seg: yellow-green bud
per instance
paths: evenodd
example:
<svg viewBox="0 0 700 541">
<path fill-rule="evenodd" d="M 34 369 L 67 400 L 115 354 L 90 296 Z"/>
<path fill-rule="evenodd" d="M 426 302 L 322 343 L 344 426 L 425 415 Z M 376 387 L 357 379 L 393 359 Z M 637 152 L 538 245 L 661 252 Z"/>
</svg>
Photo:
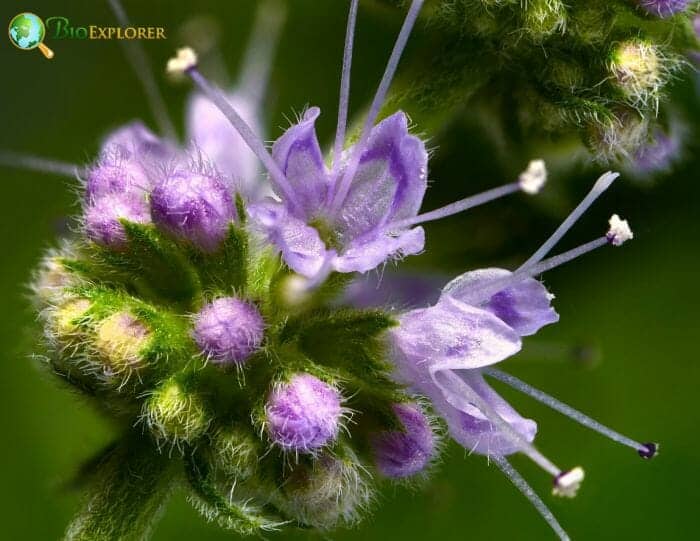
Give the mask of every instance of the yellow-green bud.
<svg viewBox="0 0 700 541">
<path fill-rule="evenodd" d="M 32 285 L 36 300 L 42 305 L 51 305 L 60 304 L 66 294 L 64 289 L 76 283 L 75 277 L 63 264 L 60 257 L 54 256 L 48 256 L 43 260 Z"/>
<path fill-rule="evenodd" d="M 534 41 L 538 42 L 543 40 L 556 32 L 563 32 L 566 27 L 567 18 L 566 9 L 563 3 L 559 0 L 529 0 L 526 5 L 523 16 L 523 22 L 524 28 L 527 33 Z"/>
<path fill-rule="evenodd" d="M 83 331 L 81 323 L 85 318 L 92 304 L 88 299 L 81 298 L 77 298 L 68 301 L 56 308 L 52 309 L 48 312 L 49 332 L 60 344 L 64 345 L 69 344 L 82 337 Z"/>
<path fill-rule="evenodd" d="M 586 143 L 594 154 L 596 159 L 603 163 L 620 160 L 629 160 L 649 139 L 649 120 L 632 109 L 621 109 L 616 112 L 614 117 L 601 122 L 593 122 L 589 124 Z"/>
<path fill-rule="evenodd" d="M 144 367 L 143 353 L 150 343 L 152 333 L 147 327 L 128 311 L 120 311 L 111 315 L 97 324 L 92 345 L 96 353 L 105 364 L 109 372 L 116 373 L 121 373 L 139 370 Z"/>
<path fill-rule="evenodd" d="M 191 443 L 205 433 L 209 425 L 210 420 L 204 404 L 201 398 L 196 392 L 190 391 L 175 378 L 168 379 L 150 395 L 143 406 L 142 418 L 156 440 L 161 443 L 166 442 L 179 447 L 183 443 Z"/>
<path fill-rule="evenodd" d="M 259 456 L 259 442 L 252 433 L 242 428 L 234 427 L 226 427 L 217 430 L 211 439 L 211 446 L 212 460 L 216 468 L 225 474 L 239 480 L 247 479 L 254 474 L 258 464 Z"/>
<path fill-rule="evenodd" d="M 659 50 L 655 45 L 640 39 L 631 39 L 615 45 L 610 56 L 609 69 L 621 91 L 634 104 L 646 104 L 651 100 L 657 100 L 659 91 L 669 77 L 663 64 L 663 58 Z"/>
</svg>

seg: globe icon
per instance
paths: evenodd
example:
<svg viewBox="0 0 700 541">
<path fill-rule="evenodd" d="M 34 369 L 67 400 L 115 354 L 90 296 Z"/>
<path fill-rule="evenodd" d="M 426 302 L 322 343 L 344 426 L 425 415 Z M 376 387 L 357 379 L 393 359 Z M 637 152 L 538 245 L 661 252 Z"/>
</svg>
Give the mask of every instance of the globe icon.
<svg viewBox="0 0 700 541">
<path fill-rule="evenodd" d="M 53 58 L 53 51 L 43 44 L 45 33 L 45 25 L 41 18 L 32 13 L 25 12 L 19 14 L 12 18 L 8 29 L 9 37 L 12 43 L 19 48 L 25 50 L 30 50 L 38 47 L 46 58 Z"/>
</svg>

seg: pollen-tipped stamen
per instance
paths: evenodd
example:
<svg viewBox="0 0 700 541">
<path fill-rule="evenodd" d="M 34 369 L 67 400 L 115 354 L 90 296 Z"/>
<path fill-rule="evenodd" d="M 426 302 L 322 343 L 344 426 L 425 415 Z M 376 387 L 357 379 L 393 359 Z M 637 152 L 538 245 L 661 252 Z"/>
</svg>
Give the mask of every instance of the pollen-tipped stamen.
<svg viewBox="0 0 700 541">
<path fill-rule="evenodd" d="M 359 0 L 352 0 L 348 17 L 344 50 L 340 89 L 337 127 L 334 147 L 333 162 L 333 173 L 337 172 L 345 140 L 348 109 L 349 107 L 349 99 L 353 46 L 356 20 L 358 8 Z"/>
<path fill-rule="evenodd" d="M 497 466 L 530 502 L 562 541 L 567 541 L 570 539 L 567 533 L 563 529 L 550 510 L 542 500 L 529 485 L 525 479 L 516 471 L 504 456 L 493 455 L 489 459 L 494 462 Z"/>
<path fill-rule="evenodd" d="M 656 454 L 657 444 L 640 443 L 611 429 L 579 411 L 540 390 L 535 388 L 516 377 L 494 368 L 484 368 L 482 372 L 512 387 L 572 419 L 582 425 L 605 436 L 614 441 L 633 449 L 644 458 L 651 458 Z"/>
<path fill-rule="evenodd" d="M 217 107 L 229 121 L 249 147 L 255 154 L 283 192 L 283 196 L 293 204 L 298 204 L 293 189 L 280 168 L 273 159 L 265 147 L 263 142 L 229 102 L 222 90 L 205 78 L 197 69 L 196 57 L 190 48 L 178 52 L 178 56 L 168 61 L 168 70 L 172 72 L 182 72 L 189 76 L 195 84 Z"/>
<path fill-rule="evenodd" d="M 138 40 L 121 40 L 126 56 L 143 88 L 155 119 L 164 135 L 172 140 L 176 139 L 176 131 L 170 118 L 163 98 L 158 88 L 152 69 L 142 46 Z M 126 27 L 132 26 L 120 0 L 108 0 L 111 8 L 121 26 Z"/>
<path fill-rule="evenodd" d="M 374 97 L 360 135 L 359 142 L 355 145 L 346 169 L 338 184 L 338 188 L 332 196 L 330 209 L 332 214 L 338 211 L 345 200 L 349 191 L 371 132 L 372 127 L 384 102 L 404 49 L 425 0 L 413 0 L 396 41 L 384 73 Z"/>
<path fill-rule="evenodd" d="M 523 270 L 541 261 L 586 211 L 601 194 L 606 191 L 615 179 L 619 177 L 619 173 L 609 171 L 603 174 L 596 182 L 590 191 L 579 204 L 562 223 L 557 229 L 529 259 L 519 267 L 518 271 Z"/>
</svg>

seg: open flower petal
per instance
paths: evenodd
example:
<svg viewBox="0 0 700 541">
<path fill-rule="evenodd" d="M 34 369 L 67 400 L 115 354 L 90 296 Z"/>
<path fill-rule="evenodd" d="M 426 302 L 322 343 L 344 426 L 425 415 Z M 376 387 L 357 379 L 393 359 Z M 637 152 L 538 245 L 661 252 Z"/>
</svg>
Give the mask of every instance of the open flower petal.
<svg viewBox="0 0 700 541">
<path fill-rule="evenodd" d="M 351 243 L 336 260 L 334 267 L 338 272 L 368 272 L 391 259 L 419 253 L 423 250 L 425 242 L 425 234 L 422 227 L 417 227 L 402 233 L 396 237 L 383 234 L 373 240 L 367 241 L 359 240 Z"/>
<path fill-rule="evenodd" d="M 290 127 L 274 144 L 272 150 L 273 159 L 277 162 L 294 190 L 296 198 L 302 208 L 295 210 L 297 217 L 309 220 L 316 215 L 325 201 L 330 180 L 325 167 L 322 154 L 315 130 L 315 122 L 320 114 L 320 108 L 314 107 L 307 110 L 300 122 Z M 281 195 L 280 187 L 274 186 L 276 192 Z"/>
<path fill-rule="evenodd" d="M 522 281 L 495 294 L 487 301 L 483 302 L 479 306 L 495 315 L 522 336 L 534 335 L 543 326 L 559 321 L 559 316 L 550 304 L 554 296 L 549 293 L 542 283 L 533 278 L 524 278 Z M 448 283 L 443 290 L 443 296 L 448 296 L 459 300 L 469 298 L 470 295 L 490 282 L 512 274 L 509 270 L 495 268 L 488 268 L 465 273 Z"/>
<path fill-rule="evenodd" d="M 282 204 L 269 201 L 261 203 L 250 205 L 248 209 L 251 218 L 266 235 L 271 243 L 275 245 L 282 253 L 283 259 L 291 269 L 300 274 L 309 277 L 315 276 L 322 268 L 329 255 L 329 251 L 319 236 L 318 232 L 301 220 L 290 215 Z"/>
</svg>

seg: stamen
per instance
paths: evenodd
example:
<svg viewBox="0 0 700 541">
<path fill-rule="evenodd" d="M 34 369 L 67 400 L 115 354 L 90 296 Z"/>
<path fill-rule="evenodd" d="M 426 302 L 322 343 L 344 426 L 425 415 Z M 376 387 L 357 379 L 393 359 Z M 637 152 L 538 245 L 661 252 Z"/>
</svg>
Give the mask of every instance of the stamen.
<svg viewBox="0 0 700 541">
<path fill-rule="evenodd" d="M 586 211 L 592 204 L 612 183 L 615 179 L 619 177 L 619 173 L 611 172 L 606 172 L 598 179 L 591 190 L 543 245 L 524 263 L 518 269 L 518 271 L 523 270 L 541 261 L 566 233 Z"/>
<path fill-rule="evenodd" d="M 569 541 L 570 539 L 559 523 L 543 501 L 534 491 L 523 477 L 512 466 L 504 456 L 491 456 L 490 458 L 507 477 L 530 502 L 562 541 Z"/>
<path fill-rule="evenodd" d="M 544 160 L 539 159 L 530 161 L 527 168 L 519 177 L 520 188 L 526 193 L 531 194 L 538 194 L 546 182 L 547 178 L 547 172 Z"/>
<path fill-rule="evenodd" d="M 609 221 L 610 228 L 606 236 L 609 242 L 615 246 L 619 246 L 628 240 L 633 239 L 633 233 L 627 221 L 620 218 L 617 214 L 613 214 Z"/>
<path fill-rule="evenodd" d="M 338 184 L 338 188 L 333 197 L 330 208 L 332 214 L 338 211 L 345 200 L 359 165 L 360 160 L 365 148 L 372 128 L 386 97 L 388 90 L 413 27 L 423 4 L 424 0 L 413 0 L 391 54 L 390 58 L 371 105 L 358 142 L 355 146 L 346 169 Z"/>
<path fill-rule="evenodd" d="M 354 36 L 359 0 L 352 0 L 348 17 L 344 50 L 339 101 L 338 118 L 333 158 L 333 173 L 337 172 L 340 161 L 345 139 L 347 119 L 349 103 L 350 81 Z"/>
<path fill-rule="evenodd" d="M 168 70 L 187 74 L 197 86 L 219 109 L 231 123 L 249 147 L 256 155 L 273 178 L 283 193 L 282 194 L 290 203 L 298 205 L 294 192 L 282 171 L 266 149 L 263 142 L 253 131 L 229 102 L 222 90 L 207 80 L 196 68 L 196 56 L 190 48 L 179 49 L 177 56 L 168 60 Z"/>
<path fill-rule="evenodd" d="M 260 102 L 264 99 L 268 85 L 272 62 L 283 23 L 286 17 L 286 6 L 278 0 L 265 0 L 259 7 L 253 29 L 245 53 L 238 81 L 238 86 L 248 99 L 255 100 L 255 105 L 260 107 Z"/>
<path fill-rule="evenodd" d="M 510 386 L 574 420 L 580 424 L 607 437 L 612 440 L 633 449 L 644 458 L 651 458 L 656 454 L 657 445 L 653 443 L 640 443 L 615 431 L 542 391 L 535 388 L 516 377 L 495 368 L 488 367 L 483 369 L 483 373 L 496 379 Z"/>
<path fill-rule="evenodd" d="M 524 279 L 538 275 L 570 261 L 589 252 L 606 245 L 611 244 L 606 235 L 558 255 L 554 256 L 528 268 L 519 267 L 521 268 L 511 274 L 484 284 L 481 288 L 477 288 L 460 298 L 461 301 L 471 305 L 477 305 L 489 299 L 497 293 L 520 282 Z"/>
<path fill-rule="evenodd" d="M 400 229 L 423 223 L 440 219 L 459 213 L 521 190 L 519 182 L 513 182 L 463 199 L 445 206 L 438 209 L 396 222 L 387 225 L 385 229 Z"/>
<path fill-rule="evenodd" d="M 436 384 L 450 395 L 450 399 L 458 404 L 451 404 L 460 410 L 471 405 L 475 407 L 499 430 L 502 435 L 518 448 L 518 450 L 555 478 L 561 474 L 562 470 L 555 465 L 530 443 L 524 438 L 508 423 L 458 375 L 450 370 L 436 370 L 432 375 Z M 442 378 L 442 383 L 438 380 Z"/>
<path fill-rule="evenodd" d="M 32 155 L 8 151 L 0 150 L 0 164 L 13 168 L 29 170 L 58 175 L 75 178 L 80 175 L 83 168 L 75 164 L 45 158 Z"/>
<path fill-rule="evenodd" d="M 162 133 L 171 140 L 176 140 L 176 132 L 168 113 L 164 100 L 159 90 L 151 67 L 141 43 L 136 40 L 121 40 L 126 56 L 143 88 L 155 119 Z M 131 26 L 128 17 L 119 0 L 109 0 L 110 5 L 120 25 L 127 27 Z"/>
<path fill-rule="evenodd" d="M 556 496 L 571 498 L 575 497 L 585 477 L 585 471 L 580 467 L 576 467 L 568 471 L 563 472 L 554 479 L 552 493 Z"/>
</svg>

